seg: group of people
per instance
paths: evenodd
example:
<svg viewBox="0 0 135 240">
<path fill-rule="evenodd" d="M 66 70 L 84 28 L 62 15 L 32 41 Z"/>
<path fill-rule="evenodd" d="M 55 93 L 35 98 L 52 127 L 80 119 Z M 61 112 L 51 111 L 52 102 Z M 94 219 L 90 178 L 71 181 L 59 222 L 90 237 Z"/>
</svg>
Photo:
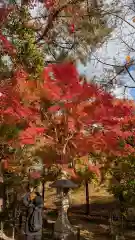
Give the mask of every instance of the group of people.
<svg viewBox="0 0 135 240">
<path fill-rule="evenodd" d="M 41 240 L 42 234 L 43 213 L 43 205 L 44 205 L 42 197 L 39 192 L 40 191 L 34 190 L 31 192 L 29 192 L 24 196 L 23 201 L 23 205 L 25 208 L 24 212 L 20 219 L 20 228 L 21 226 L 23 237 L 24 235 L 24 240 Z"/>
</svg>

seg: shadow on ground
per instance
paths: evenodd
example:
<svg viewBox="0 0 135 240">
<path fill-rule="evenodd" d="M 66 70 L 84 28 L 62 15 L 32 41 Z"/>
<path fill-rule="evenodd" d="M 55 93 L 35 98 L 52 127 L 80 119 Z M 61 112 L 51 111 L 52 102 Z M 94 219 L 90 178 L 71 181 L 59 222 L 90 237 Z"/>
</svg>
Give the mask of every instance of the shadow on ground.
<svg viewBox="0 0 135 240">
<path fill-rule="evenodd" d="M 118 202 L 113 200 L 114 201 L 108 201 L 108 203 L 106 198 L 105 202 L 101 201 L 92 202 L 89 206 L 89 213 L 88 215 L 84 214 L 86 213 L 86 206 L 85 204 L 79 205 L 74 205 L 69 209 L 68 213 L 70 222 L 75 226 L 76 226 L 80 227 L 81 231 L 81 238 L 85 239 L 98 240 L 108 240 L 112 239 L 112 236 L 110 236 L 109 219 L 111 212 L 116 212 L 119 208 L 120 206 Z M 125 227 L 125 239 L 135 239 L 135 230 L 134 232 L 135 227 L 130 225 L 132 224 L 130 222 L 126 229 Z M 57 217 L 57 212 L 58 211 L 55 210 L 51 211 L 47 214 L 47 218 L 50 218 L 55 220 Z"/>
<path fill-rule="evenodd" d="M 109 226 L 109 217 L 111 212 L 116 210 L 119 209 L 119 203 L 115 201 L 109 201 L 108 203 L 106 198 L 105 202 L 101 201 L 92 202 L 89 206 L 89 215 L 84 214 L 86 210 L 86 205 L 85 204 L 79 205 L 74 205 L 69 209 L 68 213 L 71 224 L 75 226 L 80 228 L 81 237 L 80 240 L 89 240 L 87 239 L 96 240 L 109 240 L 113 238 L 109 235 L 109 230 L 108 232 Z M 53 239 L 53 224 L 57 218 L 57 213 L 56 209 L 46 209 L 45 212 L 45 217 L 43 227 L 43 235 L 42 239 L 47 240 Z M 132 230 L 132 231 L 128 229 L 128 232 L 126 229 L 126 240 L 131 239 L 135 239 L 135 231 Z M 6 222 L 5 227 L 5 232 L 7 236 L 11 237 L 11 229 L 12 227 L 9 228 Z M 20 240 L 20 238 L 19 231 L 16 231 L 16 235 L 15 240 Z"/>
<path fill-rule="evenodd" d="M 117 200 L 116 202 L 115 200 L 110 202 L 106 202 L 108 201 L 102 202 L 98 201 L 90 203 L 89 207 L 89 211 L 90 215 L 98 215 L 98 216 L 100 215 L 108 217 L 110 212 L 111 211 L 115 210 L 119 208 L 119 204 Z M 73 205 L 70 209 L 70 211 L 74 213 L 85 214 L 86 210 L 86 204 L 83 204 L 79 205 Z"/>
<path fill-rule="evenodd" d="M 109 225 L 109 220 L 111 213 L 116 214 L 119 209 L 120 209 L 120 205 L 118 201 L 114 200 L 110 201 L 109 199 L 108 203 L 106 198 L 105 201 L 100 201 L 100 200 L 93 202 L 89 205 L 89 213 L 90 214 L 86 215 L 86 206 L 85 204 L 72 206 L 69 210 L 70 221 L 74 224 L 79 225 L 81 229 L 85 230 L 90 233 L 91 233 L 91 238 L 88 239 L 98 240 L 100 239 L 104 240 L 108 240 L 113 238 L 109 235 L 110 230 Z M 125 239 L 135 239 L 135 225 L 132 224 L 134 223 L 129 221 L 128 223 L 127 221 L 124 230 Z"/>
</svg>

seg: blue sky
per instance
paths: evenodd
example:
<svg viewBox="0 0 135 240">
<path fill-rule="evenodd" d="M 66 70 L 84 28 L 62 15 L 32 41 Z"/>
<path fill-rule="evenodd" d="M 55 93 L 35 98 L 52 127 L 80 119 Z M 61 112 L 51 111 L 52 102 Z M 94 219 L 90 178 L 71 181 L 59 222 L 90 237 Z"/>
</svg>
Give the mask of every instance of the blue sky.
<svg viewBox="0 0 135 240">
<path fill-rule="evenodd" d="M 86 67 L 80 66 L 79 65 L 80 71 L 81 73 L 85 72 L 86 75 L 90 78 L 96 77 L 97 78 L 102 79 L 106 78 L 105 79 L 109 78 L 114 75 L 113 68 L 114 67 L 108 66 L 97 61 L 96 59 L 98 59 L 103 62 L 112 65 L 124 65 L 125 59 L 127 55 L 129 55 L 133 58 L 135 59 L 135 52 L 131 51 L 127 47 L 122 41 L 123 40 L 128 43 L 131 47 L 135 49 L 135 24 L 132 19 L 135 15 L 135 13 L 131 12 L 131 10 L 126 7 L 123 7 L 123 14 L 125 18 L 124 18 L 128 23 L 125 22 L 118 19 L 117 18 L 118 22 L 117 27 L 112 33 L 110 39 L 105 42 L 101 48 L 97 49 L 97 50 L 92 57 L 93 59 L 88 63 Z M 122 75 L 117 77 L 117 80 L 121 83 L 131 86 L 135 87 L 135 83 L 130 77 L 128 73 L 127 72 L 124 76 Z M 126 89 L 126 97 L 135 99 L 135 89 Z M 117 87 L 114 91 L 115 95 L 119 97 L 123 97 L 123 95 L 124 87 Z M 123 0 L 120 2 L 124 5 L 123 6 L 131 3 L 130 0 L 126 1 L 127 0 Z M 135 67 L 133 70 L 133 67 L 130 71 L 134 79 L 135 79 Z M 132 26 L 128 25 L 131 24 Z M 108 73 L 109 70 L 109 75 Z"/>
</svg>

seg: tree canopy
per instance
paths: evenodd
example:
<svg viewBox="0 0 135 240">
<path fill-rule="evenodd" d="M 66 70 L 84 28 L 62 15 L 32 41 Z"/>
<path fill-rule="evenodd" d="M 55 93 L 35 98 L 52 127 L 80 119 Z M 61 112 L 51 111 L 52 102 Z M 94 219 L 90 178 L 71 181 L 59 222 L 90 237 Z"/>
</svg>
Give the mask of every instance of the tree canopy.
<svg viewBox="0 0 135 240">
<path fill-rule="evenodd" d="M 134 105 L 124 100 L 119 101 L 106 92 L 100 86 L 89 83 L 79 76 L 74 63 L 68 59 L 62 63 L 59 57 L 63 53 L 69 56 L 70 54 L 68 43 L 71 48 L 71 58 L 73 51 L 77 57 L 79 52 L 83 55 L 83 50 L 95 47 L 97 43 L 101 44 L 108 32 L 112 31 L 107 26 L 106 12 L 102 6 L 94 5 L 88 6 L 86 1 L 78 1 L 63 2 L 61 1 L 54 2 L 48 1 L 40 3 L 44 7 L 38 22 L 38 17 L 33 18 L 29 9 L 34 6 L 35 2 L 24 1 L 20 4 L 14 3 L 2 7 L 0 40 L 1 46 L 0 53 L 0 66 L 1 70 L 0 75 L 0 107 L 1 119 L 0 134 L 1 132 L 0 142 L 4 150 L 3 158 L 8 158 L 10 162 L 19 167 L 24 165 L 24 158 L 26 163 L 32 163 L 33 157 L 40 156 L 44 164 L 53 164 L 66 165 L 72 161 L 89 153 L 94 154 L 108 156 L 124 156 L 130 153 L 134 153 L 134 149 L 128 140 L 132 136 L 134 142 Z M 52 53 L 54 63 L 48 64 L 48 56 L 50 57 Z M 14 153 L 10 153 L 9 149 L 17 149 Z M 4 146 L 8 146 L 8 154 L 5 150 Z M 21 158 L 18 157 L 21 151 Z"/>
</svg>

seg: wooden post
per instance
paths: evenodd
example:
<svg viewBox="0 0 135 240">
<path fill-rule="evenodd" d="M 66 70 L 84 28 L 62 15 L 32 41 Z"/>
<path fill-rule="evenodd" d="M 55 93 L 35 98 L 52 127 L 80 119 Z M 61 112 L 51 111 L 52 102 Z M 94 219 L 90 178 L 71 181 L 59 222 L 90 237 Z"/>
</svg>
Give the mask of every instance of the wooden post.
<svg viewBox="0 0 135 240">
<path fill-rule="evenodd" d="M 45 181 L 43 179 L 42 184 L 42 196 L 44 202 L 45 196 Z"/>
<path fill-rule="evenodd" d="M 30 191 L 31 190 L 30 187 L 30 173 L 31 169 L 29 167 L 28 180 L 28 189 L 26 190 Z"/>
<path fill-rule="evenodd" d="M 42 196 L 44 202 L 45 196 L 45 164 L 43 167 L 43 173 L 42 186 Z"/>
<path fill-rule="evenodd" d="M 80 240 L 80 229 L 81 228 L 77 227 L 77 240 Z"/>
<path fill-rule="evenodd" d="M 85 180 L 85 189 L 86 203 L 86 215 L 89 215 L 89 185 L 87 180 Z"/>
</svg>

